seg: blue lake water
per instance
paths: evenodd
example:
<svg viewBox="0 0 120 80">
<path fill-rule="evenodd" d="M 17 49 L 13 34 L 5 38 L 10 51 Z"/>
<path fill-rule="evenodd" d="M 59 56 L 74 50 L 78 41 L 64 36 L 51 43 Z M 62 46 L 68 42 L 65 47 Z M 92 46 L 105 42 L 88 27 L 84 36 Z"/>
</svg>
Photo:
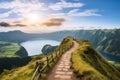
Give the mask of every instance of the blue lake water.
<svg viewBox="0 0 120 80">
<path fill-rule="evenodd" d="M 41 39 L 43 40 L 34 40 L 23 42 L 22 41 L 21 46 L 23 46 L 27 51 L 29 56 L 41 54 L 41 49 L 42 49 L 44 45 L 49 44 L 53 46 L 59 45 L 60 43 L 60 42 L 53 40 L 45 40 Z"/>
</svg>

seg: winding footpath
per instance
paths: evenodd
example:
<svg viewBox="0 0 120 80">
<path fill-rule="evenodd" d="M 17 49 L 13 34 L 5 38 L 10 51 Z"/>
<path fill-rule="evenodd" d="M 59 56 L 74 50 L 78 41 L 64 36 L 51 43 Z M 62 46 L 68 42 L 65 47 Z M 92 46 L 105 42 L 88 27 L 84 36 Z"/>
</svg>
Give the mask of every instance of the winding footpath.
<svg viewBox="0 0 120 80">
<path fill-rule="evenodd" d="M 71 57 L 72 53 L 79 45 L 77 42 L 73 41 L 74 45 L 73 43 L 73 47 L 63 54 L 59 61 L 57 63 L 53 68 L 46 78 L 45 80 L 77 80 L 75 76 L 74 75 L 73 70 L 69 67 L 71 67 Z"/>
</svg>

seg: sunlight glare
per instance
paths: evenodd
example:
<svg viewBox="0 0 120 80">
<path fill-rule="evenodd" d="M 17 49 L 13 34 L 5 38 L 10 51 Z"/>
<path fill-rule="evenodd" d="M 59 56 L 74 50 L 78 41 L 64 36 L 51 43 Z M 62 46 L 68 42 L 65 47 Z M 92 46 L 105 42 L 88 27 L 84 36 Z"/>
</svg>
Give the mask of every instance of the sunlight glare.
<svg viewBox="0 0 120 80">
<path fill-rule="evenodd" d="M 36 23 L 39 23 L 41 19 L 39 18 L 41 18 L 39 14 L 28 14 L 27 18 L 29 22 L 30 23 L 34 23 L 32 24 Z"/>
</svg>

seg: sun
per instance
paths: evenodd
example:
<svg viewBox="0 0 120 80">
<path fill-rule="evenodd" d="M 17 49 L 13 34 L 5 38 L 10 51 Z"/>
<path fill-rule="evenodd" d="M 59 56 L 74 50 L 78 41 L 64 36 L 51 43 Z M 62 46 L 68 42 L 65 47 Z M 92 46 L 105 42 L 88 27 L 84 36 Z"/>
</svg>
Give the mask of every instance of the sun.
<svg viewBox="0 0 120 80">
<path fill-rule="evenodd" d="M 28 14 L 26 18 L 27 18 L 28 22 L 32 24 L 39 23 L 41 20 L 41 18 L 39 14 Z"/>
</svg>

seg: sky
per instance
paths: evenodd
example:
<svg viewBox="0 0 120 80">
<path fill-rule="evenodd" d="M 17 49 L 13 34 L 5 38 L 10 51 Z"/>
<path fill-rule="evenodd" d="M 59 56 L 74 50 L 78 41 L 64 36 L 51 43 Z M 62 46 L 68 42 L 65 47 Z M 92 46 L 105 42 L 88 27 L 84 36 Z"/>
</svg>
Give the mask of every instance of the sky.
<svg viewBox="0 0 120 80">
<path fill-rule="evenodd" d="M 120 0 L 0 0 L 0 32 L 4 31 L 19 30 L 26 32 L 40 33 L 58 31 L 65 30 L 69 30 L 88 29 L 103 29 L 120 28 L 120 4 L 119 6 Z"/>
</svg>

